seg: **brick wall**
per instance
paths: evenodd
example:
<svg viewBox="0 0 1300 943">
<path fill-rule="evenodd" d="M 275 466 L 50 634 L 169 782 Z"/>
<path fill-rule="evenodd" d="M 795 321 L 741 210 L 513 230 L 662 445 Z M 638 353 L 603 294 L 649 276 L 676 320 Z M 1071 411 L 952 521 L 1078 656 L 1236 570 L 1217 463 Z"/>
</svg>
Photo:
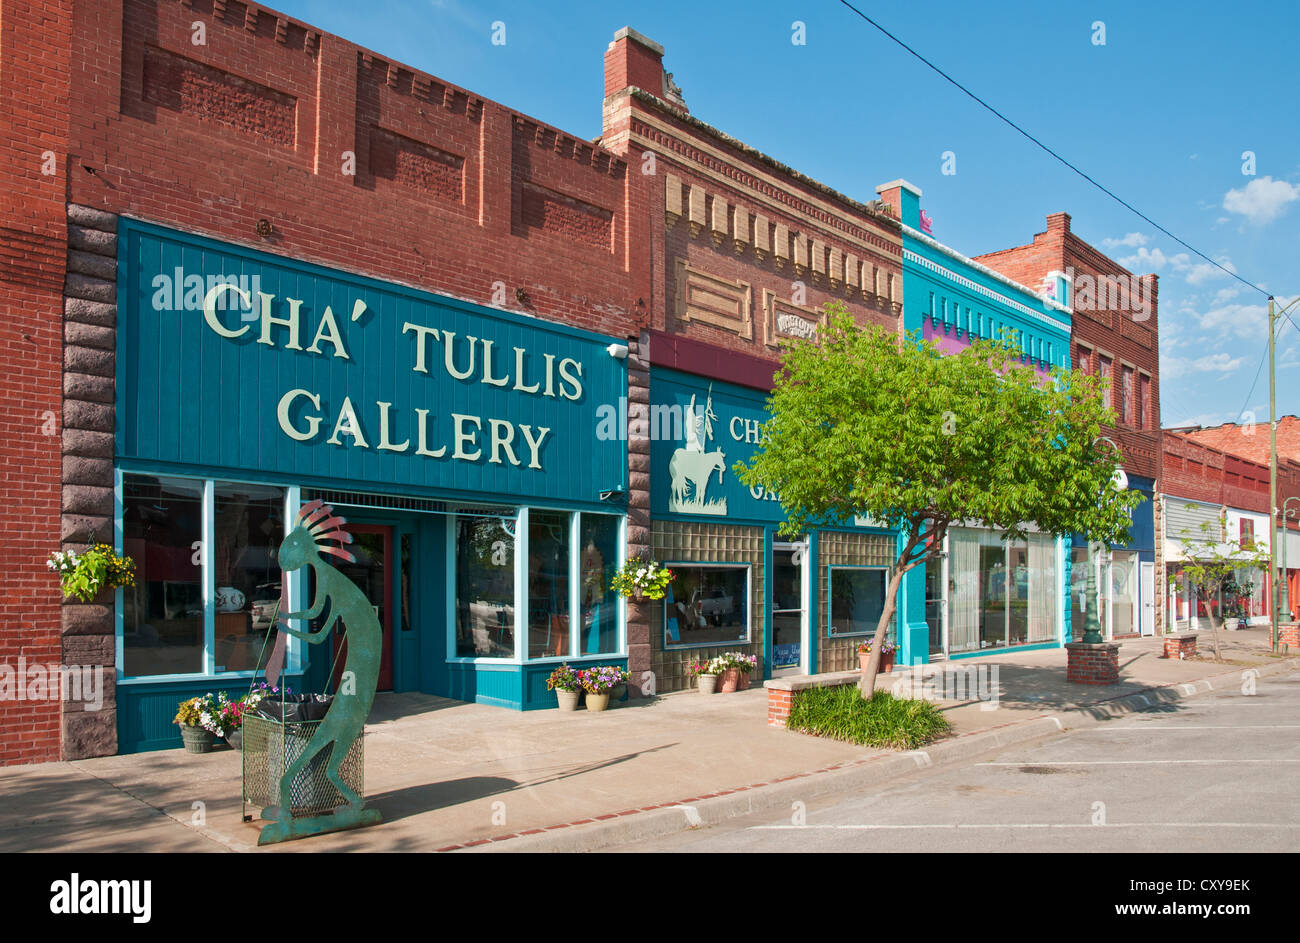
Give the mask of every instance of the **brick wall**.
<svg viewBox="0 0 1300 943">
<path fill-rule="evenodd" d="M 685 108 L 661 98 L 663 48 L 621 30 L 607 52 L 603 144 L 626 158 L 630 171 L 647 181 L 646 234 L 655 282 L 651 327 L 714 346 L 717 350 L 749 354 L 777 363 L 782 338 L 816 329 L 827 301 L 842 300 L 858 320 L 901 331 L 901 237 L 898 222 L 812 180 L 690 116 Z"/>
<path fill-rule="evenodd" d="M 44 563 L 60 541 L 60 439 L 63 428 L 60 379 L 62 363 L 61 309 L 67 239 L 65 216 L 68 138 L 67 113 L 72 68 L 70 50 L 71 0 L 0 0 L 0 161 L 5 179 L 0 188 L 0 357 L 0 461 L 6 469 L 0 491 L 0 535 L 5 546 L 4 589 L 0 599 L 0 670 L 17 672 L 20 660 L 46 668 L 59 666 L 61 651 L 58 582 Z M 11 675 L 12 688 L 0 702 L 0 765 L 59 759 L 61 708 L 57 699 L 28 700 Z"/>
<path fill-rule="evenodd" d="M 1159 459 L 1151 432 L 1160 428 L 1160 399 L 1158 343 L 1158 282 L 1155 274 L 1138 277 L 1071 232 L 1069 213 L 1049 214 L 1046 231 L 1035 235 L 1032 243 L 976 257 L 978 261 L 1027 286 L 1038 289 L 1050 272 L 1071 274 L 1070 306 L 1072 310 L 1071 364 L 1077 369 L 1081 352 L 1090 354 L 1090 372 L 1097 373 L 1097 357 L 1106 356 L 1112 363 L 1111 402 L 1117 414 L 1116 424 L 1103 430 L 1116 439 L 1125 457 L 1125 468 L 1132 474 L 1156 478 Z M 1132 404 L 1128 416 L 1119 415 L 1122 398 L 1123 367 L 1133 368 Z M 1139 415 L 1144 376 L 1147 393 L 1146 415 Z"/>
<path fill-rule="evenodd" d="M 79 75 L 73 93 L 71 201 L 335 267 L 620 336 L 635 336 L 650 292 L 644 269 L 633 269 L 632 219 L 644 219 L 644 189 L 621 158 L 595 145 L 257 4 L 217 0 L 108 0 L 77 6 L 72 30 Z M 273 235 L 258 237 L 257 223 L 268 220 Z M 197 44 L 196 21 L 204 26 L 203 44 Z"/>
</svg>

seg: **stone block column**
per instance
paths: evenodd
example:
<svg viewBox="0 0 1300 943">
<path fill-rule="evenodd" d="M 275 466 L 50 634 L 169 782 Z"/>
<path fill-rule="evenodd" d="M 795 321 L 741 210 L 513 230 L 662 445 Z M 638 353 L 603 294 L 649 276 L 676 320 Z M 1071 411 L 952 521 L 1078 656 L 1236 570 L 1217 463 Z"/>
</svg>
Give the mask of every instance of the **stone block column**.
<svg viewBox="0 0 1300 943">
<path fill-rule="evenodd" d="M 62 456 L 62 549 L 82 552 L 92 543 L 113 541 L 114 473 L 117 217 L 111 213 L 73 204 L 68 206 L 68 253 L 63 325 L 64 357 Z M 114 594 L 107 590 L 89 604 L 66 599 L 62 608 L 62 666 L 73 671 L 91 672 L 100 676 L 95 701 L 63 699 L 61 756 L 65 761 L 117 753 L 115 683 Z"/>
</svg>

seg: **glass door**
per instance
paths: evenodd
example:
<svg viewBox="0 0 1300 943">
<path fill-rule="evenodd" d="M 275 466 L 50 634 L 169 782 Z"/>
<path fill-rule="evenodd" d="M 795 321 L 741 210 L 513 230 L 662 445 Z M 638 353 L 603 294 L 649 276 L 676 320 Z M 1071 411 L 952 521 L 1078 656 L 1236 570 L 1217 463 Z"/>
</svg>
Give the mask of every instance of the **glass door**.
<svg viewBox="0 0 1300 943">
<path fill-rule="evenodd" d="M 795 673 L 803 669 L 807 622 L 805 563 L 806 550 L 803 544 L 774 544 L 771 578 L 772 592 L 771 624 L 772 628 L 772 667 L 774 672 L 787 668 L 786 673 Z"/>
</svg>

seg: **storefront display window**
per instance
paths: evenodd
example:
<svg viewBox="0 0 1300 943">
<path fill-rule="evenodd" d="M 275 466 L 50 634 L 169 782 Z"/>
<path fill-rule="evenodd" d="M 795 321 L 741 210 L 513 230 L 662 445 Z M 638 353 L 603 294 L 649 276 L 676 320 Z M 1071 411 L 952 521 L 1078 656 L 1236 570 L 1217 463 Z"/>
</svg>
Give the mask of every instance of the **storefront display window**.
<svg viewBox="0 0 1300 943">
<path fill-rule="evenodd" d="M 204 599 L 200 547 L 202 537 L 204 482 L 184 479 L 129 475 L 123 478 L 123 552 L 136 562 L 136 585 L 123 589 L 123 669 L 125 676 L 152 676 L 203 672 L 204 644 Z"/>
<path fill-rule="evenodd" d="M 682 647 L 747 642 L 750 637 L 749 612 L 749 567 L 669 563 L 675 575 L 664 601 L 666 647 Z"/>
<path fill-rule="evenodd" d="M 953 528 L 949 540 L 950 603 L 949 651 L 957 653 L 994 647 L 1049 642 L 1056 638 L 1058 597 L 1055 539 L 1048 535 L 1032 534 L 1029 540 L 1006 541 L 997 532 L 967 528 Z"/>
<path fill-rule="evenodd" d="M 456 518 L 456 573 L 455 577 L 456 653 L 457 657 L 488 657 L 509 658 L 514 656 L 515 616 L 514 598 L 515 580 L 514 523 L 494 517 L 465 517 Z"/>
<path fill-rule="evenodd" d="M 273 628 L 277 605 L 281 596 L 281 573 L 277 560 L 278 546 L 284 534 L 284 491 L 280 488 L 256 485 L 216 483 L 214 490 L 213 565 L 215 588 L 215 670 L 243 671 L 258 668 L 272 652 L 266 643 L 268 632 Z"/>
<path fill-rule="evenodd" d="M 879 568 L 832 567 L 829 571 L 830 597 L 830 613 L 828 631 L 829 636 L 858 635 L 874 635 L 884 609 L 887 574 L 887 570 Z"/>
<path fill-rule="evenodd" d="M 122 478 L 122 516 L 123 552 L 137 562 L 137 585 L 122 589 L 123 677 L 132 678 L 251 671 L 265 664 L 272 646 L 265 644 L 274 624 L 283 584 L 276 554 L 284 534 L 285 488 L 271 486 L 123 473 Z"/>
<path fill-rule="evenodd" d="M 570 568 L 570 514 L 530 509 L 528 516 L 528 658 L 563 656 L 569 652 L 570 644 L 569 578 Z"/>
<path fill-rule="evenodd" d="M 581 617 L 580 651 L 584 654 L 610 654 L 619 651 L 618 624 L 618 597 L 609 587 L 610 579 L 619 566 L 619 549 L 620 518 L 610 515 L 582 513 L 580 517 L 580 583 L 579 598 Z"/>
</svg>

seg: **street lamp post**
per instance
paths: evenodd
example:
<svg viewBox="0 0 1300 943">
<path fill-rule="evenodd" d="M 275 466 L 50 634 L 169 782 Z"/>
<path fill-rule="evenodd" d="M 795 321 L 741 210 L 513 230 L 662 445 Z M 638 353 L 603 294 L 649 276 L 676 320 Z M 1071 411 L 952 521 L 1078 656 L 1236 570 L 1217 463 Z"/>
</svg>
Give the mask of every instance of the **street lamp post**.
<svg viewBox="0 0 1300 943">
<path fill-rule="evenodd" d="M 1097 576 L 1096 543 L 1088 536 L 1088 572 L 1085 590 L 1085 631 L 1081 641 L 1085 644 L 1100 644 L 1105 642 L 1100 630 Z M 1112 483 L 1116 490 L 1124 490 L 1128 483 L 1126 474 L 1121 466 L 1117 471 Z M 1122 461 L 1123 454 L 1118 445 L 1107 436 L 1099 436 L 1092 441 L 1094 445 L 1099 441 L 1105 441 L 1111 444 Z"/>
<path fill-rule="evenodd" d="M 1294 513 L 1296 517 L 1300 519 L 1300 497 L 1293 496 L 1286 499 L 1282 504 L 1281 551 L 1281 584 L 1278 593 L 1279 604 L 1282 612 L 1290 619 L 1290 608 L 1288 580 L 1287 545 L 1288 541 L 1287 536 L 1286 520 L 1290 513 Z M 1296 502 L 1297 512 L 1288 512 L 1287 508 L 1292 502 Z"/>
</svg>

